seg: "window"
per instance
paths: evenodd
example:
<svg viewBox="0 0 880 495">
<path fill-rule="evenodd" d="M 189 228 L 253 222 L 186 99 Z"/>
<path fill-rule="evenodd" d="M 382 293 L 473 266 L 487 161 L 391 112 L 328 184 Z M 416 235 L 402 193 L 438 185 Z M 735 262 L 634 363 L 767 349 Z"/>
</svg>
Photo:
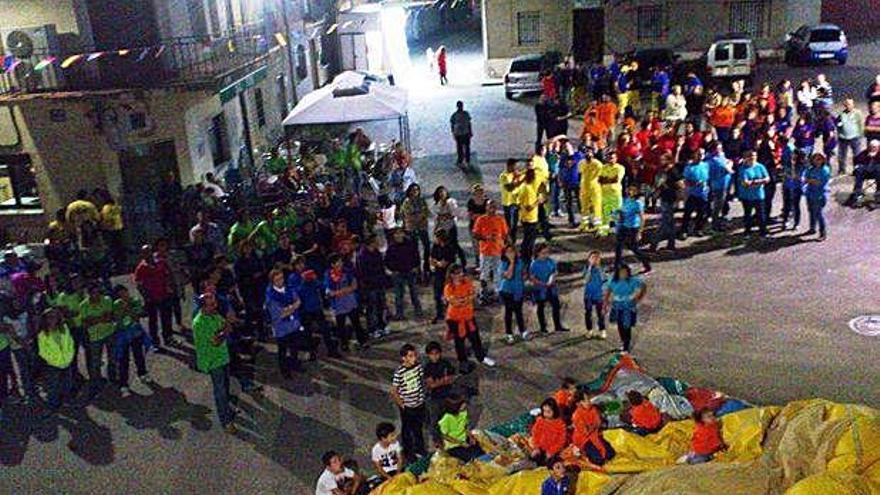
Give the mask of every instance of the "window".
<svg viewBox="0 0 880 495">
<path fill-rule="evenodd" d="M 41 208 L 36 179 L 29 155 L 23 154 L 15 155 L 0 155 L 0 208 L 20 208 L 37 209 Z"/>
<path fill-rule="evenodd" d="M 662 6 L 657 5 L 653 6 L 642 6 L 637 8 L 637 37 L 638 41 L 653 41 L 662 40 L 664 33 L 664 14 Z"/>
<path fill-rule="evenodd" d="M 766 17 L 766 13 L 765 0 L 738 0 L 730 4 L 729 28 L 730 32 L 747 34 L 753 37 L 760 37 L 765 35 Z"/>
<path fill-rule="evenodd" d="M 518 45 L 524 45 L 537 44 L 541 42 L 541 17 L 539 11 L 530 11 L 526 12 L 517 12 L 517 25 Z"/>
<path fill-rule="evenodd" d="M 214 166 L 219 167 L 229 161 L 231 157 L 229 148 L 228 135 L 224 114 L 221 113 L 212 118 L 211 128 L 209 130 L 210 149 L 212 154 Z"/>
<path fill-rule="evenodd" d="M 287 100 L 286 83 L 284 75 L 278 75 L 276 78 L 276 100 L 278 103 L 280 118 L 283 120 L 287 115 L 288 110 L 287 105 Z"/>
<path fill-rule="evenodd" d="M 264 105 L 263 93 L 261 88 L 255 88 L 254 95 L 255 99 L 255 103 L 257 118 L 257 123 L 260 128 L 264 127 L 266 125 L 266 121 Z"/>
<path fill-rule="evenodd" d="M 733 43 L 733 58 L 736 60 L 744 60 L 748 58 L 748 45 L 744 43 Z"/>
<path fill-rule="evenodd" d="M 305 48 L 302 44 L 298 44 L 295 51 L 296 65 L 296 76 L 299 81 L 305 80 L 308 76 L 308 68 L 307 63 L 306 52 Z"/>
<path fill-rule="evenodd" d="M 719 43 L 715 49 L 715 61 L 728 61 L 730 58 L 730 44 L 726 43 Z"/>
</svg>

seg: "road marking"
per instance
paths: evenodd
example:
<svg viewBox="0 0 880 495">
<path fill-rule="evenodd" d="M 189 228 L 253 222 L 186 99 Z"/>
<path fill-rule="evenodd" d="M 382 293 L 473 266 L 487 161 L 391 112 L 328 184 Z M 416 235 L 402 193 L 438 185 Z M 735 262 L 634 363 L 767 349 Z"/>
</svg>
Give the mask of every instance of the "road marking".
<svg viewBox="0 0 880 495">
<path fill-rule="evenodd" d="M 880 337 L 880 315 L 864 315 L 852 319 L 849 323 L 849 328 L 854 332 L 858 334 L 870 337 Z"/>
</svg>

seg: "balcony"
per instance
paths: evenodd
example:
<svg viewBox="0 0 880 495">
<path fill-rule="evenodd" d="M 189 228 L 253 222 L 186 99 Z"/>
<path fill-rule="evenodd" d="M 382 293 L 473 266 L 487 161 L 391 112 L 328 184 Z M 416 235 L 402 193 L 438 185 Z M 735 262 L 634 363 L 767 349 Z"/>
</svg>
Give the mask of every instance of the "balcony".
<svg viewBox="0 0 880 495">
<path fill-rule="evenodd" d="M 203 88 L 213 89 L 223 85 L 223 81 L 234 77 L 267 58 L 279 46 L 271 30 L 250 28 L 220 37 L 189 37 L 164 40 L 153 46 L 131 48 L 127 50 L 106 52 L 96 57 L 87 53 L 63 69 L 61 64 L 76 53 L 35 53 L 26 59 L 7 62 L 7 70 L 0 69 L 0 98 L 13 99 L 19 96 L 58 92 L 76 92 L 117 89 L 174 87 Z"/>
</svg>

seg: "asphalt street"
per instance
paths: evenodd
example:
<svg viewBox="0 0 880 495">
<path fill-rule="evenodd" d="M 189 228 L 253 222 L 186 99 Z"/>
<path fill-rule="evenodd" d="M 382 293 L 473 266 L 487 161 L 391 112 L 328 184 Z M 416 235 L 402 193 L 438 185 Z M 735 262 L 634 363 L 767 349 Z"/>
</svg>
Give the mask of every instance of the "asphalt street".
<svg viewBox="0 0 880 495">
<path fill-rule="evenodd" d="M 394 323 L 392 335 L 370 349 L 341 360 L 323 360 L 307 364 L 307 373 L 286 381 L 276 372 L 273 346 L 260 357 L 257 379 L 267 387 L 258 398 L 239 393 L 240 433 L 230 437 L 216 426 L 209 377 L 191 371 L 192 347 L 185 343 L 170 354 L 149 356 L 148 363 L 155 385 L 133 384 L 134 396 L 124 400 L 109 390 L 87 408 L 37 422 L 15 407 L 10 425 L 0 428 L 0 493 L 310 493 L 321 470 L 320 455 L 329 448 L 354 456 L 365 466 L 376 422 L 398 418 L 387 393 L 401 343 L 421 345 L 442 337 L 442 327 L 424 322 Z M 824 244 L 788 233 L 754 244 L 737 235 L 688 241 L 676 256 L 659 257 L 647 281 L 649 291 L 635 336 L 634 356 L 654 375 L 672 376 L 764 405 L 814 397 L 880 406 L 879 338 L 859 335 L 847 328 L 850 318 L 880 312 L 880 262 L 878 212 L 843 209 L 837 204 L 851 179 L 835 183 L 836 199 L 829 207 L 829 238 Z M 442 41 L 450 48 L 450 85 L 441 89 L 419 59 L 424 75 L 410 79 L 411 119 L 417 171 L 425 192 L 443 184 L 463 200 L 471 182 L 482 180 L 497 195 L 497 176 L 507 156 L 525 157 L 534 141 L 534 113 L 529 100 L 507 101 L 500 86 L 481 86 L 478 52 L 473 51 L 473 33 Z M 565 320 L 575 331 L 509 347 L 501 343 L 503 332 L 498 307 L 480 312 L 478 321 L 498 368 L 480 370 L 468 379 L 481 393 L 473 402 L 473 417 L 484 426 L 504 421 L 536 405 L 557 386 L 562 375 L 591 380 L 619 344 L 613 330 L 607 343 L 584 339 L 579 271 L 588 250 L 598 246 L 608 259 L 612 241 L 593 239 L 559 228 L 556 239 L 557 253 L 564 266 Z M 853 46 L 850 65 L 822 67 L 840 94 L 861 94 L 875 72 L 876 43 Z M 475 122 L 475 171 L 465 175 L 454 166 L 454 145 L 448 131 L 448 119 L 456 100 L 464 101 Z M 799 79 L 820 69 L 773 66 L 761 69 L 761 77 Z M 534 307 L 527 307 L 527 326 L 535 329 Z"/>
</svg>

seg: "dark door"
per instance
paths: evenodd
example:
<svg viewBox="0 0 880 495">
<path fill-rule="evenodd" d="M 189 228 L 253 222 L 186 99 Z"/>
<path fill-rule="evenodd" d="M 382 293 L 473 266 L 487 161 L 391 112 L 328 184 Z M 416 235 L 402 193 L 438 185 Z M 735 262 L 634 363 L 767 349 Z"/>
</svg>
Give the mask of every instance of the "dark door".
<svg viewBox="0 0 880 495">
<path fill-rule="evenodd" d="M 576 62 L 585 62 L 600 61 L 604 53 L 604 13 L 603 9 L 577 9 L 573 11 L 573 44 L 572 51 Z"/>
<path fill-rule="evenodd" d="M 119 162 L 122 180 L 122 203 L 124 220 L 126 227 L 126 242 L 129 247 L 135 247 L 165 235 L 161 227 L 159 209 L 159 194 L 164 178 L 171 172 L 179 179 L 179 172 L 174 141 L 162 141 L 128 148 L 119 152 Z"/>
</svg>

